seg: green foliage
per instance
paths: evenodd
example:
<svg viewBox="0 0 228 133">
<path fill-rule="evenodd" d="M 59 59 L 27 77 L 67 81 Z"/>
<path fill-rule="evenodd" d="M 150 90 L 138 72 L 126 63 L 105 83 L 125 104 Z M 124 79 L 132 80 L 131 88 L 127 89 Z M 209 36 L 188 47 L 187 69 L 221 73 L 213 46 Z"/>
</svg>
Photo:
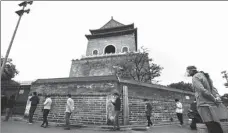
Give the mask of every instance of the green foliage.
<svg viewBox="0 0 228 133">
<path fill-rule="evenodd" d="M 228 87 L 228 74 L 226 71 L 222 71 L 221 74 L 224 76 L 222 76 L 227 82 L 227 83 L 224 83 L 224 85 L 227 89 Z"/>
<path fill-rule="evenodd" d="M 228 93 L 227 93 L 222 96 L 221 97 L 222 100 L 225 106 L 228 106 Z"/>
<path fill-rule="evenodd" d="M 125 61 L 119 64 L 116 64 L 122 68 L 122 70 L 120 73 L 121 77 L 124 78 L 129 78 L 138 81 L 143 82 L 147 82 L 151 83 L 152 82 L 157 82 L 153 79 L 160 76 L 161 72 L 163 69 L 160 65 L 153 63 L 153 59 L 149 58 L 148 55 L 147 49 L 143 49 L 142 47 L 142 50 L 138 53 L 126 53 L 129 55 L 127 56 Z"/>
<path fill-rule="evenodd" d="M 190 91 L 193 92 L 192 84 L 190 83 L 185 83 L 183 81 L 176 83 L 172 83 L 169 85 L 166 86 L 170 87 L 182 90 L 186 91 Z"/>
<path fill-rule="evenodd" d="M 7 81 L 12 79 L 13 78 L 19 73 L 17 69 L 16 70 L 16 66 L 12 63 L 12 59 L 8 58 L 4 68 L 4 70 L 2 74 L 1 79 L 3 81 Z M 5 59 L 1 57 L 1 67 L 2 65 L 4 60 Z"/>
</svg>

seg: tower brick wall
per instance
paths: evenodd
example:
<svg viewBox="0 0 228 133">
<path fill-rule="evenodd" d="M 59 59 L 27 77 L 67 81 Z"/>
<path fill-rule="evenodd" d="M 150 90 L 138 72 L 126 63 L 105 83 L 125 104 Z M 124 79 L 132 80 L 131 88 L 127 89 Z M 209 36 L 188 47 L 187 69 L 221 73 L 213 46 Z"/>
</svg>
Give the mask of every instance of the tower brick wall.
<svg viewBox="0 0 228 133">
<path fill-rule="evenodd" d="M 88 40 L 86 55 L 87 56 L 91 56 L 93 51 L 94 50 L 98 50 L 98 55 L 103 55 L 105 50 L 106 46 L 111 45 L 113 45 L 115 47 L 116 53 L 121 53 L 123 47 L 128 47 L 128 50 L 131 52 L 135 51 L 136 47 L 135 42 L 135 35 L 133 34 L 130 34 L 126 35 L 116 36 L 110 37 L 106 37 L 94 39 Z"/>
</svg>

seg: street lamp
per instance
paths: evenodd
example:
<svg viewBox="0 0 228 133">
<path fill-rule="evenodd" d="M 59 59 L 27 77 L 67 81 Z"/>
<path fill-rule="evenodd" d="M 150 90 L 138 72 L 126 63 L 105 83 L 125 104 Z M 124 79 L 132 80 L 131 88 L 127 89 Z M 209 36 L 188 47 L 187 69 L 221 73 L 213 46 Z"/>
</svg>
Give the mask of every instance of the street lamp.
<svg viewBox="0 0 228 133">
<path fill-rule="evenodd" d="M 17 12 L 15 13 L 19 15 L 19 18 L 15 29 L 11 40 L 6 54 L 2 65 L 1 68 L 1 75 L 2 77 L 2 73 L 3 73 L 6 62 L 11 48 L 13 43 L 13 41 L 15 37 L 17 31 L 21 18 L 24 13 L 27 13 L 27 15 L 30 11 L 30 9 L 24 10 L 27 5 L 28 4 L 32 5 L 33 1 L 25 1 L 19 4 L 20 7 L 23 7 L 22 10 L 15 11 Z"/>
</svg>

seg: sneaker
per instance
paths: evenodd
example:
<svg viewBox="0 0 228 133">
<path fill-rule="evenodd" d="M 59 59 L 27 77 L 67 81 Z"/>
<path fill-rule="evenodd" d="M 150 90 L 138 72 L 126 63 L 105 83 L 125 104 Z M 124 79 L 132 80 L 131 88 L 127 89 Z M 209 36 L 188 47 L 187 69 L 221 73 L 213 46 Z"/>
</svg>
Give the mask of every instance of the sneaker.
<svg viewBox="0 0 228 133">
<path fill-rule="evenodd" d="M 70 130 L 70 128 L 64 128 L 64 130 Z"/>
<path fill-rule="evenodd" d="M 41 125 L 41 127 L 44 127 L 44 125 Z"/>
</svg>

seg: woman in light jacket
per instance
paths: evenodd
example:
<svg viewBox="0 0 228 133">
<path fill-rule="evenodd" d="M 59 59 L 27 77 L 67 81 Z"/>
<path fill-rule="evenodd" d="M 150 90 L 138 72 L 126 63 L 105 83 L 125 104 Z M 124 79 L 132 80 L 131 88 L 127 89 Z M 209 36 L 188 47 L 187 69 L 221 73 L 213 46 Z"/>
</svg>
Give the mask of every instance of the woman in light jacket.
<svg viewBox="0 0 228 133">
<path fill-rule="evenodd" d="M 202 72 L 198 72 L 195 66 L 190 66 L 186 68 L 188 75 L 188 76 L 192 76 L 192 80 L 193 88 L 195 92 L 196 101 L 197 105 L 197 109 L 203 121 L 206 125 L 209 133 L 223 133 L 220 122 L 221 119 L 227 119 L 227 110 L 224 111 L 224 108 L 221 108 L 225 105 L 223 105 L 217 90 L 218 89 L 214 88 L 211 80 L 208 74 L 201 71 Z M 220 113 L 218 113 L 218 112 L 220 109 Z M 223 110 L 222 113 L 221 110 L 222 110 Z"/>
</svg>

